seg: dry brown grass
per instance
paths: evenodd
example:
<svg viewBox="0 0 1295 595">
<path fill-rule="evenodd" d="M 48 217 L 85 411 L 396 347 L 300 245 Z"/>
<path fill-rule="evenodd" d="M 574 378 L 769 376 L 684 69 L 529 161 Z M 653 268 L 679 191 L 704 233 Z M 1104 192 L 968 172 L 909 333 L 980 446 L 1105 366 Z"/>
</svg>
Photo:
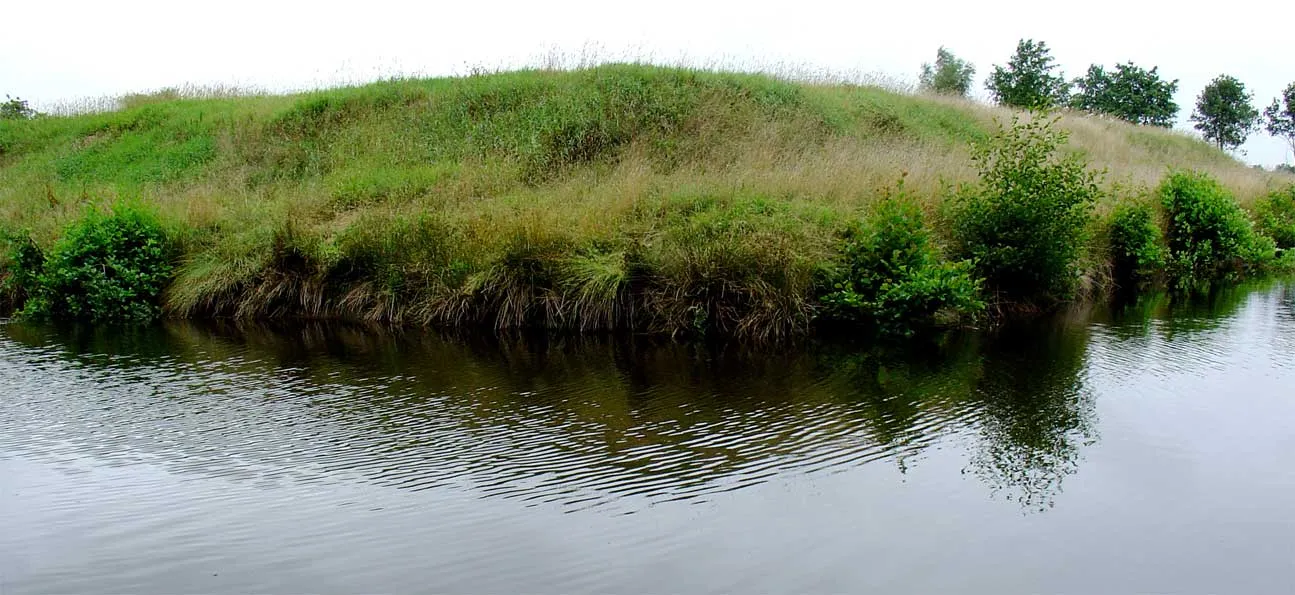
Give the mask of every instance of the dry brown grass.
<svg viewBox="0 0 1295 595">
<path fill-rule="evenodd" d="M 187 257 L 165 299 L 173 315 L 340 316 L 370 320 L 442 323 L 480 322 L 499 327 L 533 325 L 590 330 L 629 327 L 674 332 L 705 328 L 755 336 L 783 336 L 802 331 L 812 317 L 814 268 L 833 259 L 838 235 L 900 179 L 934 217 L 953 186 L 976 180 L 967 145 L 1021 113 L 960 99 L 911 95 L 855 84 L 855 80 L 786 66 L 779 80 L 625 66 L 591 73 L 551 71 L 475 76 L 453 81 L 400 81 L 298 96 L 263 96 L 232 89 L 177 89 L 123 98 L 120 113 L 46 119 L 14 131 L 40 141 L 19 156 L 0 156 L 0 221 L 48 246 L 86 208 L 126 197 L 150 202 L 181 239 Z M 1070 113 L 1059 117 L 1075 151 L 1106 172 L 1112 202 L 1148 192 L 1172 168 L 1205 170 L 1247 203 L 1295 179 L 1253 169 L 1185 134 Z M 667 132 L 632 127 L 613 144 L 601 139 L 603 121 L 633 120 L 638 114 L 606 111 L 623 104 L 660 111 Z M 536 160 L 556 129 L 570 142 L 596 142 L 589 156 L 563 162 Z M 186 166 L 187 152 L 168 153 L 158 166 L 146 158 L 191 138 L 209 138 L 212 154 L 197 167 Z M 527 178 L 536 162 L 554 165 L 539 178 Z M 466 115 L 465 104 L 481 106 L 492 117 Z M 140 124 L 131 117 L 146 113 L 161 119 Z M 671 93 L 640 95 L 656 83 Z M 590 118 L 586 105 L 605 110 Z M 480 127 L 458 128 L 466 118 Z M 606 101 L 623 92 L 622 104 Z"/>
</svg>

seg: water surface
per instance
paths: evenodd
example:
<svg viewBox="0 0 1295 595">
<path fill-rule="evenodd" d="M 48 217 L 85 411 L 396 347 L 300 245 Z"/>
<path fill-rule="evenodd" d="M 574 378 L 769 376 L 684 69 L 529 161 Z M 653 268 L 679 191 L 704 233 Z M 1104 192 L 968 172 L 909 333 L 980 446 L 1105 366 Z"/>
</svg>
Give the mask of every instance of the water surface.
<svg viewBox="0 0 1295 595">
<path fill-rule="evenodd" d="M 1227 292 L 1201 304 L 1171 304 L 1155 298 L 1109 311 L 1081 312 L 899 351 L 841 345 L 808 345 L 772 351 L 619 338 L 484 338 L 318 325 L 275 329 L 174 323 L 150 329 L 62 328 L 8 324 L 0 334 L 0 592 L 743 592 L 1292 592 L 1295 580 L 1295 287 L 1278 283 Z"/>
</svg>

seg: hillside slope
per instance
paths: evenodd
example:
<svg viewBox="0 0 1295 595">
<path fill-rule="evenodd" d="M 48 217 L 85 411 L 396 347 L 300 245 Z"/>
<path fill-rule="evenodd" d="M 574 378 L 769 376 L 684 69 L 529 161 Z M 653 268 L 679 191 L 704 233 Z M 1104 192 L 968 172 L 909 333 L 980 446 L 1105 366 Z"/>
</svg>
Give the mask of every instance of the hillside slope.
<svg viewBox="0 0 1295 595">
<path fill-rule="evenodd" d="M 526 71 L 449 79 L 401 80 L 294 95 L 199 100 L 135 97 L 123 111 L 0 123 L 0 224 L 48 248 L 89 207 L 126 199 L 143 202 L 157 211 L 179 240 L 184 257 L 164 298 L 172 315 L 335 316 L 428 323 L 485 322 L 503 327 L 530 324 L 587 328 L 631 327 L 673 331 L 705 325 L 729 332 L 776 336 L 803 328 L 812 316 L 811 289 L 817 269 L 832 259 L 840 232 L 904 174 L 907 189 L 936 209 L 948 186 L 974 179 L 967 148 L 1013 113 L 954 99 L 910 96 L 870 87 L 803 85 L 761 76 L 632 65 L 612 65 L 568 72 Z M 1172 167 L 1208 171 L 1245 202 L 1292 180 L 1252 169 L 1184 134 L 1069 114 L 1060 123 L 1071 132 L 1071 148 L 1104 169 L 1113 200 L 1146 192 Z"/>
</svg>

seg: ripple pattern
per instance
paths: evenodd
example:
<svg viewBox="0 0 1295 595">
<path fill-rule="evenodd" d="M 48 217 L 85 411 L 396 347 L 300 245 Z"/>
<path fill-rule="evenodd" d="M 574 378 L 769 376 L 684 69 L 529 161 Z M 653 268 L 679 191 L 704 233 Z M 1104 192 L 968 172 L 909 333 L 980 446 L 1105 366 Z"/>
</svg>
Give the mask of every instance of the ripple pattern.
<svg viewBox="0 0 1295 595">
<path fill-rule="evenodd" d="M 419 345 L 387 345 L 402 361 L 388 374 L 373 353 L 348 352 L 341 358 L 317 351 L 297 358 L 250 344 L 204 337 L 161 355 L 99 351 L 70 353 L 55 335 L 17 340 L 14 326 L 0 342 L 0 386 L 8 396 L 0 405 L 0 452 L 23 452 L 57 464 L 91 457 L 109 466 L 153 464 L 177 473 L 225 478 L 270 487 L 285 482 L 359 481 L 407 490 L 465 489 L 478 496 L 582 508 L 623 501 L 631 508 L 663 501 L 688 500 L 761 483 L 783 474 L 817 472 L 913 455 L 955 429 L 975 421 L 975 408 L 962 400 L 968 388 L 937 370 L 919 372 L 916 386 L 879 387 L 872 367 L 864 366 L 875 393 L 861 397 L 857 376 L 823 376 L 812 362 L 796 361 L 788 368 L 741 369 L 743 375 L 675 373 L 690 360 L 671 358 L 618 364 L 581 355 L 515 365 L 479 359 L 453 343 L 427 338 Z M 197 331 L 171 328 L 163 340 L 174 342 Z M 194 347 L 220 342 L 219 355 Z M 644 371 L 654 365 L 668 367 L 659 374 Z"/>
</svg>

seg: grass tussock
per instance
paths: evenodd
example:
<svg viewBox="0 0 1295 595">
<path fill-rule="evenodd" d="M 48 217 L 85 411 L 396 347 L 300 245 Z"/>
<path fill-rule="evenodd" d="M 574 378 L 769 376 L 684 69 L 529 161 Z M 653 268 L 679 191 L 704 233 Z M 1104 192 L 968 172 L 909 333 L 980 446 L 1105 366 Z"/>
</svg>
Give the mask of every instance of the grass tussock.
<svg viewBox="0 0 1295 595">
<path fill-rule="evenodd" d="M 956 238 L 944 204 L 956 188 L 977 184 L 981 173 L 970 147 L 988 141 L 1012 112 L 959 100 L 828 81 L 798 82 L 758 75 L 622 64 L 569 70 L 532 70 L 436 79 L 409 79 L 280 96 L 181 89 L 123 98 L 113 111 L 0 122 L 0 224 L 13 239 L 1 267 L 11 279 L 18 245 L 48 252 L 93 205 L 125 201 L 147 207 L 176 247 L 175 267 L 160 302 L 168 316 L 340 317 L 419 324 L 482 324 L 500 328 L 535 326 L 591 331 L 613 329 L 776 338 L 802 333 L 822 315 L 821 295 L 847 241 L 902 175 L 907 206 L 927 221 L 913 254 L 933 260 Z M 1292 182 L 1289 176 L 1257 171 L 1186 135 L 1067 113 L 1056 124 L 1069 135 L 1063 150 L 1104 171 L 1095 207 L 1099 220 L 1127 198 L 1152 194 L 1171 167 L 1205 173 L 1244 206 L 1263 201 L 1273 229 L 1288 218 L 1272 197 Z M 905 304 L 934 293 L 912 284 Z M 942 279 L 937 261 L 929 274 L 905 280 Z M 17 289 L 4 291 L 4 300 L 23 301 Z M 1108 257 L 1084 264 L 1091 274 Z"/>
</svg>

